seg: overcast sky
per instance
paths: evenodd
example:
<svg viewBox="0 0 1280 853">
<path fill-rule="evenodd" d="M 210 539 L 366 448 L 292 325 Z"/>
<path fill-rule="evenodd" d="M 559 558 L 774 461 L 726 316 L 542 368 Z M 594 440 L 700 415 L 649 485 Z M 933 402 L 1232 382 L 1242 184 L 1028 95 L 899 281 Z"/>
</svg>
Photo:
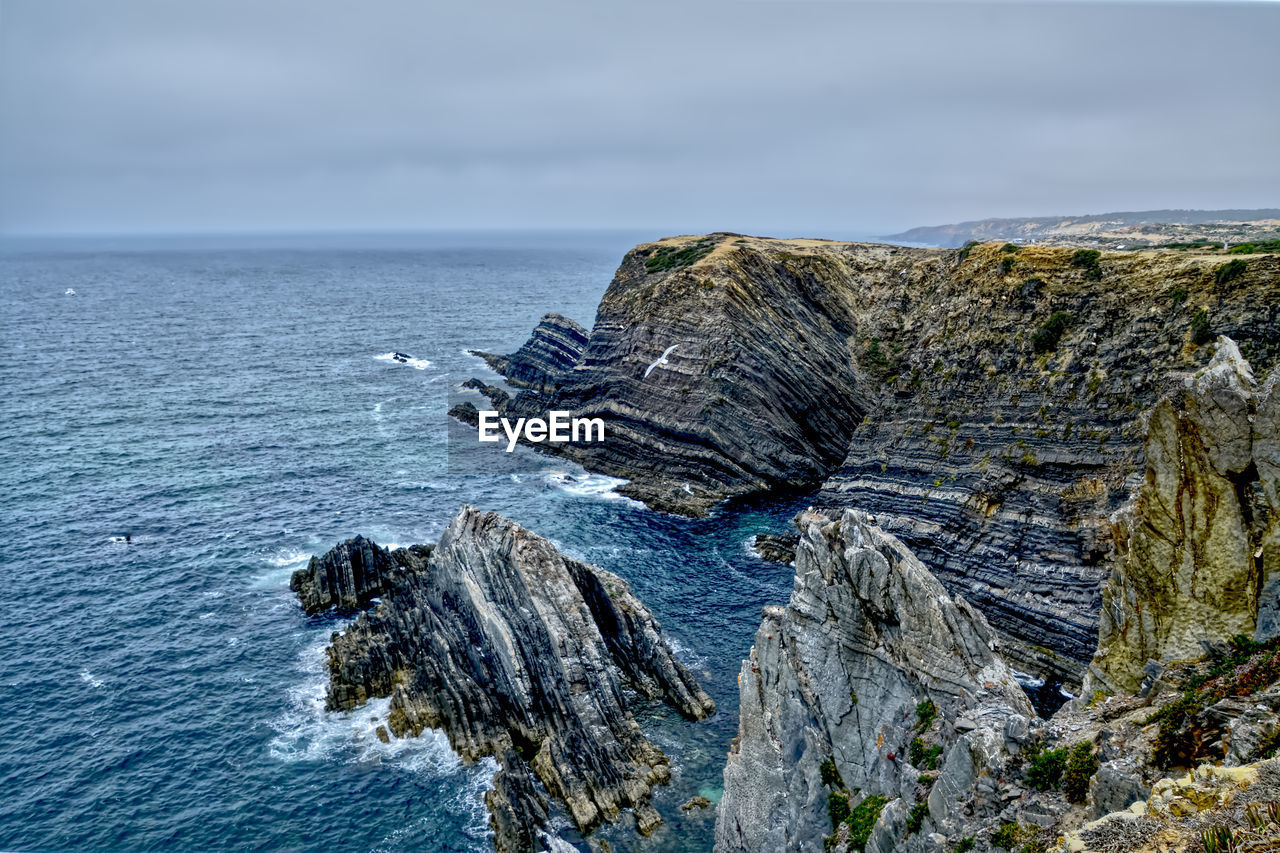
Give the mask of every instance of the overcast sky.
<svg viewBox="0 0 1280 853">
<path fill-rule="evenodd" d="M 0 230 L 5 233 L 568 227 L 654 228 L 664 233 L 723 230 L 768 234 L 864 235 L 973 218 L 1121 210 L 1280 206 L 1280 3 L 869 3 L 774 0 L 706 3 L 380 2 L 229 2 L 0 0 Z"/>
</svg>

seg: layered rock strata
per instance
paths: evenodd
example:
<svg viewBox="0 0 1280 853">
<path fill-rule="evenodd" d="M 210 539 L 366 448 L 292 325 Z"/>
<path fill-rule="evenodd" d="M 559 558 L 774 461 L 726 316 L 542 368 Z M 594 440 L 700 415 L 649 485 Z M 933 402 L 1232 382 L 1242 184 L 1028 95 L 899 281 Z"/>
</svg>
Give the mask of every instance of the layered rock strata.
<svg viewBox="0 0 1280 853">
<path fill-rule="evenodd" d="M 718 234 L 646 243 L 627 255 L 602 300 L 587 344 L 577 362 L 509 399 L 498 388 L 484 387 L 504 415 L 532 417 L 554 408 L 607 421 L 606 442 L 537 446 L 630 482 L 619 490 L 656 508 L 699 515 L 730 494 L 824 482 L 816 504 L 836 510 L 852 506 L 868 510 L 908 545 L 952 592 L 962 592 L 1006 639 L 1011 660 L 1019 669 L 1078 685 L 1095 646 L 1099 592 L 1112 550 L 1110 516 L 1127 500 L 1143 471 L 1141 416 L 1162 394 L 1161 376 L 1207 365 L 1206 332 L 1229 334 L 1261 372 L 1280 357 L 1280 258 L 1254 254 L 1228 275 L 1221 257 L 1156 251 L 1085 253 L 1037 245 L 1009 251 L 997 244 L 956 251 L 800 240 L 782 241 Z"/>
<path fill-rule="evenodd" d="M 658 622 L 620 577 L 562 556 L 550 542 L 493 513 L 464 507 L 449 525 L 423 568 L 398 573 L 378 605 L 360 613 L 345 631 L 333 634 L 329 654 L 330 682 L 327 699 L 330 709 L 350 709 L 375 696 L 391 696 L 388 725 L 395 736 L 415 736 L 428 727 L 443 729 L 453 747 L 466 761 L 493 755 L 500 767 L 487 798 L 499 851 L 536 850 L 547 846 L 548 795 L 563 804 L 577 827 L 585 832 L 631 807 L 642 833 L 661 823 L 649 800 L 652 786 L 669 780 L 668 758 L 646 737 L 627 708 L 626 690 L 665 701 L 691 720 L 714 713 L 714 703 L 672 653 Z"/>
<path fill-rule="evenodd" d="M 960 823 L 961 804 L 972 815 L 1004 807 L 998 796 L 971 795 L 978 781 L 990 778 L 1008 756 L 1007 738 L 1025 739 L 1033 711 L 1011 670 L 995 651 L 996 637 L 982 616 L 962 599 L 953 599 L 901 542 L 875 526 L 870 516 L 851 510 L 840 514 L 802 513 L 795 586 L 788 607 L 767 607 L 753 649 L 739 676 L 741 699 L 739 737 L 730 751 L 716 829 L 716 852 L 818 850 L 832 829 L 828 809 L 830 796 L 883 797 L 888 801 L 871 836 L 874 849 L 926 849 L 930 832 L 954 833 Z M 904 829 L 923 773 L 933 766 L 941 769 L 926 798 L 929 825 L 912 835 Z"/>
<path fill-rule="evenodd" d="M 1280 518 L 1275 450 L 1280 434 L 1280 369 L 1256 388 L 1253 373 L 1232 340 L 1220 337 L 1212 362 L 1162 399 L 1150 413 L 1145 440 L 1145 476 L 1132 502 L 1113 518 L 1120 557 L 1104 591 L 1098 649 L 1086 681 L 1086 691 L 1135 693 L 1146 676 L 1147 664 L 1197 657 L 1240 634 L 1262 641 L 1280 633 L 1275 614 L 1280 607 Z"/>
<path fill-rule="evenodd" d="M 571 319 L 555 313 L 548 313 L 541 320 L 526 343 L 515 354 L 501 355 L 477 351 L 472 353 L 482 358 L 497 372 L 502 374 L 512 386 L 533 389 L 546 393 L 554 391 L 558 376 L 573 367 L 581 358 L 588 342 L 588 331 Z"/>
<path fill-rule="evenodd" d="M 357 536 L 334 547 L 320 557 L 312 557 L 308 566 L 293 573 L 290 584 L 307 614 L 311 614 L 335 607 L 352 610 L 366 606 L 372 598 L 382 594 L 391 582 L 393 572 L 405 565 L 414 565 L 416 560 L 425 560 L 426 554 L 402 549 L 394 556 L 362 536 Z"/>
</svg>

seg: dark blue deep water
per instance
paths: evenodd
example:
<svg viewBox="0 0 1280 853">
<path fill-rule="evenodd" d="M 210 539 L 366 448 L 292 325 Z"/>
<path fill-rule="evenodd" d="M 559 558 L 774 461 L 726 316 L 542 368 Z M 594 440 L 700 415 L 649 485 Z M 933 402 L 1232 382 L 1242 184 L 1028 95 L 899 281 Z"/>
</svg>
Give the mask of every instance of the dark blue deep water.
<svg viewBox="0 0 1280 853">
<path fill-rule="evenodd" d="M 792 570 L 753 558 L 746 543 L 756 530 L 782 530 L 796 500 L 726 507 L 710 520 L 686 520 L 654 513 L 611 493 L 605 478 L 566 480 L 567 464 L 523 450 L 497 461 L 444 416 L 451 390 L 470 376 L 494 377 L 466 348 L 513 351 L 548 309 L 588 324 L 620 257 L 645 234 L 556 234 L 3 243 L 0 247 L 0 294 L 5 330 L 0 347 L 0 499 L 5 614 L 0 658 L 0 850 L 488 850 L 487 817 L 480 800 L 492 767 L 460 764 L 441 735 L 383 745 L 372 735 L 385 701 L 345 716 L 323 712 L 323 649 L 336 618 L 305 618 L 288 589 L 289 573 L 340 540 L 360 532 L 387 546 L 433 541 L 463 502 L 498 511 L 557 542 L 566 552 L 619 573 L 654 610 L 722 710 L 709 722 L 687 724 L 660 705 L 642 705 L 636 715 L 676 767 L 675 781 L 654 798 L 668 825 L 644 842 L 623 825 L 606 834 L 626 850 L 710 850 L 713 816 L 677 807 L 699 791 L 715 798 L 737 714 L 736 675 L 765 603 L 786 600 Z M 405 365 L 377 358 L 395 349 L 431 364 Z"/>
</svg>

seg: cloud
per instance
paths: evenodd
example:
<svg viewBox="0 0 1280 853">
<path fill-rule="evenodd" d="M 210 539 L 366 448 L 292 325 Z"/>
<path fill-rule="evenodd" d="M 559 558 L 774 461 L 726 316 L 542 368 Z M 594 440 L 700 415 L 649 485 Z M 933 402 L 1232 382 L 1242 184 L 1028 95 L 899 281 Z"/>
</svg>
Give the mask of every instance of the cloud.
<svg viewBox="0 0 1280 853">
<path fill-rule="evenodd" d="M 1277 4 L 748 2 L 611 4 L 239 2 L 204 4 L 8 0 L 0 9 L 0 228 L 9 232 L 344 228 L 645 226 L 673 232 L 722 228 L 758 232 L 876 233 L 917 224 L 986 216 L 1171 207 L 1275 206 L 1280 193 L 1277 159 L 1280 8 Z"/>
</svg>

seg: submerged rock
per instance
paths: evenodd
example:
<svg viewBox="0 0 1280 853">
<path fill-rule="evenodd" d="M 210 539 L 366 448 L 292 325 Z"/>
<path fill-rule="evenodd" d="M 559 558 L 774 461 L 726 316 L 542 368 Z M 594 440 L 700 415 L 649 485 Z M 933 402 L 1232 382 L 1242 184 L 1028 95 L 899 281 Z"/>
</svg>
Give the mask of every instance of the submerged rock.
<svg viewBox="0 0 1280 853">
<path fill-rule="evenodd" d="M 548 796 L 562 803 L 579 829 L 585 832 L 631 807 L 641 832 L 651 831 L 661 820 L 649 802 L 651 786 L 669 781 L 668 759 L 643 733 L 627 707 L 625 687 L 649 698 L 662 698 L 690 720 L 714 713 L 715 705 L 684 665 L 676 660 L 657 621 L 620 577 L 561 555 L 550 542 L 493 513 L 464 507 L 449 525 L 424 567 L 398 574 L 379 605 L 361 613 L 349 627 L 331 638 L 328 707 L 348 710 L 375 696 L 392 696 L 387 724 L 396 737 L 419 735 L 425 728 L 441 728 L 464 760 L 493 756 L 500 767 L 487 799 L 499 851 L 533 850 L 544 847 L 550 811 Z"/>
<path fill-rule="evenodd" d="M 754 549 L 761 558 L 772 562 L 789 563 L 794 562 L 799 537 L 795 534 L 762 534 L 755 535 Z"/>
<path fill-rule="evenodd" d="M 1219 338 L 1213 362 L 1160 401 L 1150 413 L 1145 442 L 1146 473 L 1133 502 L 1114 517 L 1120 557 L 1104 591 L 1098 648 L 1084 689 L 1131 693 L 1141 688 L 1147 663 L 1200 657 L 1207 647 L 1221 646 L 1237 635 L 1266 639 L 1275 635 L 1280 571 L 1280 509 L 1273 484 L 1259 474 L 1269 470 L 1268 449 L 1277 441 L 1274 394 L 1256 395 L 1252 371 L 1230 339 Z"/>
<path fill-rule="evenodd" d="M 886 839 L 900 839 L 923 772 L 937 770 L 924 799 L 933 828 L 954 829 L 962 799 L 971 813 L 1004 808 L 993 781 L 1012 744 L 1006 733 L 1023 731 L 1034 712 L 1010 668 L 995 651 L 996 636 L 983 617 L 962 599 L 954 599 L 900 541 L 876 527 L 866 515 L 849 509 L 842 514 L 804 513 L 796 520 L 801 531 L 797 552 L 795 586 L 788 607 L 766 607 L 753 649 L 740 674 L 740 729 L 726 765 L 724 795 L 717 814 L 716 852 L 818 850 L 830 831 L 829 798 L 883 797 L 886 804 L 874 830 Z M 911 844 L 926 844 L 926 834 L 916 833 Z"/>
</svg>

